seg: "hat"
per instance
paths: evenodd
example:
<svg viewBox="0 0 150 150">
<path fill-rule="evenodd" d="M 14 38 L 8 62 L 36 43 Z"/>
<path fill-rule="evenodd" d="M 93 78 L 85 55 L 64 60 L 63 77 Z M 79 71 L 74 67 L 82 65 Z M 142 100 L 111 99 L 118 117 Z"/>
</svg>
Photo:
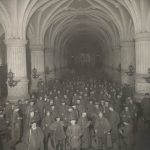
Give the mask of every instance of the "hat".
<svg viewBox="0 0 150 150">
<path fill-rule="evenodd" d="M 96 102 L 93 104 L 98 105 L 99 105 L 99 102 Z"/>
<path fill-rule="evenodd" d="M 61 100 L 61 103 L 66 103 L 65 100 Z"/>
<path fill-rule="evenodd" d="M 19 107 L 16 105 L 15 104 L 14 110 L 15 110 L 19 111 Z"/>
<path fill-rule="evenodd" d="M 145 97 L 147 95 L 150 95 L 149 93 L 145 93 Z"/>
<path fill-rule="evenodd" d="M 38 120 L 34 119 L 31 121 L 31 125 L 35 123 L 37 123 L 37 121 Z"/>
</svg>

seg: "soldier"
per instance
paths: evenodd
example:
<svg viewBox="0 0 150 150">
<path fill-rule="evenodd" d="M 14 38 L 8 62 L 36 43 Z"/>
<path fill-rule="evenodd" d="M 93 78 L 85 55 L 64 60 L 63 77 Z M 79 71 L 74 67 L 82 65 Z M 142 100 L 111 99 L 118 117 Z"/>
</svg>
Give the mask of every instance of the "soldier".
<svg viewBox="0 0 150 150">
<path fill-rule="evenodd" d="M 14 147 L 17 143 L 18 142 L 20 141 L 21 135 L 21 129 L 22 119 L 19 114 L 19 108 L 16 106 L 14 109 L 12 116 L 11 132 L 11 139 L 12 137 L 11 142 L 12 147 Z"/>
<path fill-rule="evenodd" d="M 92 120 L 93 115 L 92 117 L 92 115 L 95 109 L 94 105 L 92 100 L 90 100 L 87 106 L 87 115 L 90 120 Z"/>
<path fill-rule="evenodd" d="M 82 134 L 81 139 L 81 146 L 82 150 L 88 150 L 88 149 L 90 145 L 90 130 L 89 132 L 90 121 L 88 121 L 86 112 L 83 112 L 81 117 L 80 117 L 78 121 L 78 125 L 80 126 Z"/>
<path fill-rule="evenodd" d="M 68 138 L 69 143 L 71 150 L 80 150 L 81 144 L 81 139 L 80 139 L 82 134 L 80 126 L 77 124 L 76 125 L 76 120 L 74 119 L 71 120 L 71 124 L 67 129 L 66 134 Z"/>
<path fill-rule="evenodd" d="M 8 126 L 7 122 L 4 117 L 4 114 L 2 113 L 0 113 L 0 148 L 1 150 L 5 150 L 7 148 L 8 149 L 7 145 L 8 147 L 8 140 L 11 140 L 9 139 L 8 138 Z"/>
<path fill-rule="evenodd" d="M 93 114 L 95 117 L 100 113 L 98 112 L 101 112 L 102 111 L 100 106 L 98 102 L 95 102 L 94 107 L 95 105 L 95 108 Z"/>
<path fill-rule="evenodd" d="M 50 112 L 53 120 L 55 120 L 55 119 L 59 114 L 59 112 L 53 104 L 50 108 Z"/>
<path fill-rule="evenodd" d="M 85 107 L 81 104 L 81 100 L 79 99 L 75 102 L 77 103 L 77 107 L 79 118 L 81 116 L 82 112 L 86 111 L 85 110 Z"/>
<path fill-rule="evenodd" d="M 131 112 L 134 119 L 137 119 L 137 108 L 131 97 L 126 98 L 128 99 L 128 100 L 127 104 L 130 112 Z"/>
<path fill-rule="evenodd" d="M 40 117 L 41 120 L 44 116 L 44 104 L 42 96 L 40 96 L 37 100 L 36 106 L 38 110 Z"/>
<path fill-rule="evenodd" d="M 105 101 L 104 109 L 103 112 L 105 117 L 108 118 L 109 114 L 109 102 L 107 101 Z"/>
<path fill-rule="evenodd" d="M 53 133 L 51 137 L 53 139 L 54 143 L 54 145 L 53 145 L 56 150 L 65 150 L 65 138 L 66 138 L 63 126 L 63 122 L 62 124 L 61 119 L 58 115 L 56 118 L 56 121 L 49 126 L 51 127 L 49 127 L 52 132 L 53 130 Z M 50 150 L 50 147 L 49 148 Z"/>
<path fill-rule="evenodd" d="M 56 97 L 55 95 L 54 99 L 54 103 L 57 108 L 59 108 L 60 104 L 60 100 L 57 95 Z"/>
<path fill-rule="evenodd" d="M 73 118 L 78 119 L 77 116 L 76 111 L 75 110 L 74 112 L 72 107 L 69 107 L 68 110 L 67 116 L 66 120 L 68 125 L 70 125 L 70 122 Z"/>
<path fill-rule="evenodd" d="M 121 135 L 121 140 L 122 138 L 121 143 L 121 149 L 129 150 L 133 150 L 133 124 L 132 126 L 131 122 L 126 121 L 124 122 L 123 123 L 119 130 Z"/>
<path fill-rule="evenodd" d="M 23 144 L 24 142 L 27 148 L 27 150 L 44 150 L 44 142 L 43 144 L 44 139 L 44 135 L 40 127 L 37 127 L 37 125 L 36 121 L 33 120 L 31 124 L 31 128 L 29 130 L 26 134 L 24 139 L 23 140 Z"/>
<path fill-rule="evenodd" d="M 66 118 L 67 117 L 67 113 L 69 106 L 66 105 L 65 101 L 61 101 L 60 112 L 60 114 L 62 118 Z"/>
<path fill-rule="evenodd" d="M 53 118 L 52 118 L 50 113 L 49 110 L 46 114 L 46 115 L 42 121 L 42 128 L 44 135 L 44 143 L 46 144 L 44 144 L 47 149 L 48 137 L 50 133 L 50 129 L 49 129 L 51 124 L 54 122 Z"/>
<path fill-rule="evenodd" d="M 5 118 L 8 124 L 12 123 L 11 122 L 11 105 L 9 101 L 6 101 L 5 106 L 4 112 Z"/>
<path fill-rule="evenodd" d="M 141 103 L 142 111 L 143 111 L 144 121 L 145 123 L 149 123 L 150 121 L 150 94 L 148 93 L 146 93 L 144 98 Z"/>
<path fill-rule="evenodd" d="M 87 93 L 84 93 L 83 97 L 82 104 L 83 105 L 86 107 L 89 101 L 89 98 Z"/>
<path fill-rule="evenodd" d="M 119 113 L 121 113 L 122 109 L 122 102 L 121 95 L 117 95 L 116 99 L 114 101 L 115 103 L 114 104 L 115 110 Z"/>
<path fill-rule="evenodd" d="M 108 120 L 104 117 L 102 112 L 101 111 L 98 115 L 97 119 L 95 123 L 95 126 L 94 127 L 96 136 L 98 149 L 103 150 L 105 147 L 105 150 L 107 150 L 112 147 L 111 138 L 110 136 L 111 126 Z"/>
<path fill-rule="evenodd" d="M 128 99 L 127 106 L 128 104 L 128 107 L 133 119 L 134 130 L 135 134 L 137 131 L 137 127 L 138 129 L 137 125 L 137 121 L 138 117 L 137 119 L 138 115 L 138 111 L 137 107 L 133 101 L 131 97 L 126 98 Z"/>
<path fill-rule="evenodd" d="M 128 106 L 126 105 L 125 104 L 124 109 L 121 114 L 121 118 L 122 122 L 129 122 L 133 123 L 133 117 L 130 111 L 129 110 Z"/>
<path fill-rule="evenodd" d="M 119 142 L 118 144 L 119 138 L 119 128 L 118 128 L 120 121 L 120 117 L 118 113 L 116 112 L 112 106 L 110 106 L 109 109 L 110 112 L 109 113 L 108 120 L 111 126 L 111 133 L 113 146 L 115 150 L 117 150 L 119 147 Z"/>
<path fill-rule="evenodd" d="M 79 98 L 77 94 L 75 92 L 72 99 L 72 106 L 74 103 L 75 105 L 78 98 Z"/>
<path fill-rule="evenodd" d="M 29 129 L 30 129 L 31 125 L 32 122 L 35 121 L 37 122 L 37 117 L 36 119 L 35 112 L 33 111 L 31 111 L 29 115 L 25 121 L 26 121 L 24 127 L 24 134 L 23 134 L 24 136 Z"/>
</svg>

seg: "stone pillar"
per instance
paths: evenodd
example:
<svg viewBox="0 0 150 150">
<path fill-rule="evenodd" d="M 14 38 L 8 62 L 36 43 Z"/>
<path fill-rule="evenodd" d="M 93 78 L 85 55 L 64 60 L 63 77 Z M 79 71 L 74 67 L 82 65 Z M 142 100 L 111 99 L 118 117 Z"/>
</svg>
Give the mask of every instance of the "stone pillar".
<svg viewBox="0 0 150 150">
<path fill-rule="evenodd" d="M 113 75 L 114 81 L 115 81 L 120 83 L 121 79 L 121 75 L 119 69 L 118 71 L 119 67 L 120 63 L 121 65 L 121 50 L 120 46 L 113 46 L 113 71 L 114 71 Z"/>
<path fill-rule="evenodd" d="M 54 63 L 55 67 L 55 78 L 59 79 L 61 75 L 60 76 L 61 72 L 60 68 L 61 70 L 60 65 L 60 60 L 61 62 L 60 58 L 60 54 L 57 49 L 56 51 L 55 49 L 54 55 L 54 59 L 55 59 Z"/>
<path fill-rule="evenodd" d="M 49 71 L 50 71 L 49 74 L 46 75 L 47 79 L 54 79 L 55 78 L 55 74 L 54 61 L 54 52 L 52 48 L 45 48 L 45 67 L 48 67 Z"/>
<path fill-rule="evenodd" d="M 133 76 L 129 76 L 127 73 L 129 70 L 129 66 L 132 65 L 135 69 L 135 46 L 134 42 L 124 41 L 125 42 L 121 42 L 121 80 L 122 84 L 128 84 L 132 86 L 134 85 L 134 74 Z"/>
<path fill-rule="evenodd" d="M 7 59 L 8 73 L 10 70 L 14 73 L 15 77 L 14 80 L 19 80 L 18 84 L 14 87 L 10 87 L 8 84 L 8 100 L 12 102 L 16 102 L 19 98 L 20 99 L 28 98 L 28 85 L 27 72 L 26 55 L 26 49 L 25 44 L 26 46 L 26 40 L 14 39 L 6 39 L 5 41 L 7 49 Z"/>
<path fill-rule="evenodd" d="M 113 50 L 111 49 L 105 52 L 107 53 L 104 55 L 106 55 L 105 58 L 105 69 L 104 67 L 105 72 L 107 75 L 109 79 L 113 79 Z"/>
<path fill-rule="evenodd" d="M 39 80 L 39 79 L 40 77 L 41 79 L 45 80 L 45 77 L 44 68 L 45 70 L 44 65 L 44 46 L 42 45 L 32 45 L 30 46 L 31 52 L 31 76 L 32 82 L 31 87 L 31 91 L 36 91 L 37 89 L 37 84 Z M 39 78 L 34 78 L 33 77 L 33 69 L 36 68 L 37 70 L 37 74 L 41 75 L 39 77 Z"/>
<path fill-rule="evenodd" d="M 150 83 L 149 83 L 143 78 L 149 76 L 150 76 L 149 74 L 148 76 L 148 68 L 150 68 L 150 33 L 140 33 L 135 36 L 135 44 L 136 60 L 136 71 L 135 88 L 135 92 L 136 92 L 135 96 L 137 100 L 141 100 L 146 92 L 150 93 Z"/>
<path fill-rule="evenodd" d="M 60 58 L 61 62 L 60 63 L 61 74 L 63 77 L 66 73 L 66 69 L 65 60 L 66 59 L 64 53 L 65 52 L 61 52 L 60 54 Z"/>
</svg>

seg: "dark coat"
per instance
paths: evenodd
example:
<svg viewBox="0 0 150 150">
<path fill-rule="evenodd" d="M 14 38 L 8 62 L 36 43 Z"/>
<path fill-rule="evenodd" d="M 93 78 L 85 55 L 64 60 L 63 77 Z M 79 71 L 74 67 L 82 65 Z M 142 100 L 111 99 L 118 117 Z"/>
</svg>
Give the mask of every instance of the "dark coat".
<svg viewBox="0 0 150 150">
<path fill-rule="evenodd" d="M 24 142 L 27 148 L 27 150 L 44 150 L 44 145 L 43 140 L 44 142 L 44 136 L 42 131 L 38 126 L 36 130 L 34 130 L 30 129 L 25 136 L 24 141 L 23 139 L 23 144 Z"/>
<path fill-rule="evenodd" d="M 79 148 L 81 144 L 81 139 L 80 138 L 82 134 L 81 129 L 79 125 L 72 125 L 68 127 L 66 133 L 69 139 L 69 143 L 71 148 Z"/>
</svg>

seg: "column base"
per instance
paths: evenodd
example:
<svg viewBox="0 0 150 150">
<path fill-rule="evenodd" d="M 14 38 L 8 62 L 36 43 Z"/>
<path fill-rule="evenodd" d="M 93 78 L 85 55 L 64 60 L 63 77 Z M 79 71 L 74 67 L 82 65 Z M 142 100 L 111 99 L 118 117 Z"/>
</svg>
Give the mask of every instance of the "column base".
<svg viewBox="0 0 150 150">
<path fill-rule="evenodd" d="M 28 80 L 27 79 L 23 79 L 19 82 L 18 82 L 17 86 L 13 87 L 10 87 L 8 84 L 8 95 L 7 100 L 11 102 L 11 103 L 15 103 L 20 99 L 24 99 L 22 100 L 27 99 L 29 98 L 28 87 Z"/>
</svg>

